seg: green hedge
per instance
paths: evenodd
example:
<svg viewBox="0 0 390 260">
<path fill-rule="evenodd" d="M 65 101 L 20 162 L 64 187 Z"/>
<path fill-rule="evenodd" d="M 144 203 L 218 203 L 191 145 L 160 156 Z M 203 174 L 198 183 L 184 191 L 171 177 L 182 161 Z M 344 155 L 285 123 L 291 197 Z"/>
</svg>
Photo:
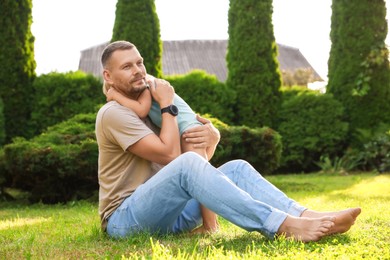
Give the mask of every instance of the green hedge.
<svg viewBox="0 0 390 260">
<path fill-rule="evenodd" d="M 98 188 L 97 174 L 98 150 L 94 132 L 95 120 L 95 114 L 80 114 L 66 121 L 51 127 L 44 133 L 29 140 L 22 138 L 15 139 L 13 143 L 5 145 L 0 152 L 0 179 L 6 180 L 3 186 L 17 188 L 29 192 L 31 202 L 41 201 L 47 203 L 65 202 L 70 200 L 87 198 L 97 192 Z M 229 127 L 216 119 L 212 119 L 221 132 L 222 138 L 212 162 L 217 166 L 229 160 L 241 158 L 248 160 L 262 173 L 270 173 L 277 168 L 281 152 L 280 136 L 274 131 L 268 128 L 252 129 L 245 127 Z"/>
<path fill-rule="evenodd" d="M 235 91 L 228 88 L 225 84 L 221 82 L 213 75 L 207 74 L 206 72 L 199 70 L 195 70 L 185 75 L 171 76 L 165 77 L 175 89 L 175 92 L 179 95 L 191 106 L 194 111 L 201 114 L 205 114 L 207 113 L 227 123 L 231 123 L 234 115 L 234 112 L 232 108 L 236 101 L 235 100 L 236 96 Z"/>
<path fill-rule="evenodd" d="M 4 103 L 1 97 L 0 100 L 0 147 L 4 144 L 6 137 L 5 123 L 4 108 Z"/>
<path fill-rule="evenodd" d="M 221 135 L 221 139 L 214 156 L 211 161 L 213 165 L 218 166 L 230 160 L 239 159 L 244 159 L 253 165 L 257 170 L 263 174 L 270 174 L 279 167 L 282 150 L 281 136 L 275 131 L 267 127 L 250 129 L 252 128 L 244 126 L 233 126 L 231 127 L 219 127 Z"/>
<path fill-rule="evenodd" d="M 279 113 L 278 125 L 275 129 L 282 135 L 283 151 L 280 171 L 296 172 L 317 170 L 316 162 L 319 162 L 321 156 L 326 156 L 333 157 L 344 151 L 346 145 L 344 142 L 348 129 L 348 124 L 342 120 L 343 110 L 342 104 L 335 99 L 329 94 L 321 94 L 315 91 L 305 90 L 300 91 L 294 88 L 290 91 L 287 90 L 283 92 L 283 101 L 281 109 Z"/>
<path fill-rule="evenodd" d="M 102 92 L 102 84 L 100 80 L 91 75 L 80 71 L 75 72 L 61 73 L 54 72 L 44 75 L 42 75 L 35 79 L 33 86 L 35 91 L 35 97 L 31 114 L 30 131 L 30 138 L 48 127 L 66 120 L 79 113 L 92 113 L 97 111 L 97 105 L 105 102 L 105 97 Z"/>
<path fill-rule="evenodd" d="M 97 166 L 98 148 L 95 139 L 94 128 L 95 118 L 95 114 L 80 114 L 69 120 L 48 128 L 48 131 L 30 140 L 22 138 L 17 138 L 10 144 L 4 146 L 4 150 L 0 154 L 0 165 L 3 169 L 3 173 L 8 185 L 12 185 L 12 187 L 28 191 L 31 195 L 29 199 L 33 202 L 41 201 L 45 203 L 54 203 L 90 197 L 98 188 L 97 179 Z"/>
</svg>

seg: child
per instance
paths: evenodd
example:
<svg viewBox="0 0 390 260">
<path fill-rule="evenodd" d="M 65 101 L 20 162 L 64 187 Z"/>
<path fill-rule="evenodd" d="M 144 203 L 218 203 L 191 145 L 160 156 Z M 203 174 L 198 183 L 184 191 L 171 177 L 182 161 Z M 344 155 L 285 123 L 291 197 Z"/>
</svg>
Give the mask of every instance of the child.
<svg viewBox="0 0 390 260">
<path fill-rule="evenodd" d="M 150 91 L 147 90 L 143 91 L 137 100 L 133 100 L 126 97 L 114 89 L 104 83 L 103 86 L 103 91 L 107 97 L 107 101 L 111 101 L 113 100 L 117 102 L 121 105 L 131 109 L 141 118 L 146 118 L 148 115 L 154 124 L 160 127 L 162 122 L 161 109 L 158 103 L 153 100 Z M 196 119 L 196 115 L 185 101 L 177 95 L 175 94 L 173 103 L 178 107 L 179 112 L 177 119 L 180 135 L 181 135 L 188 129 L 194 126 L 202 124 Z M 192 233 L 198 234 L 199 233 L 211 233 L 218 230 L 218 223 L 216 214 L 205 207 L 201 204 L 201 211 L 203 222 L 203 226 L 192 231 Z M 182 152 L 193 151 L 199 154 L 207 160 L 209 160 L 205 148 L 195 148 L 190 144 L 182 140 L 181 143 L 181 148 Z M 147 79 L 153 83 L 151 84 L 156 84 L 156 79 L 148 74 Z"/>
</svg>

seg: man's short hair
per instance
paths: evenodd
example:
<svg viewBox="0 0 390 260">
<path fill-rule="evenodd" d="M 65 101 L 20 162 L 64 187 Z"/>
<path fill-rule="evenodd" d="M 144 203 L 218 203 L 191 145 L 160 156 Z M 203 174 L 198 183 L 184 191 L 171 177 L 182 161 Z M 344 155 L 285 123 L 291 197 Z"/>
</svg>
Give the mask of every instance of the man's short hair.
<svg viewBox="0 0 390 260">
<path fill-rule="evenodd" d="M 115 41 L 106 46 L 102 53 L 101 59 L 101 63 L 104 69 L 105 68 L 106 68 L 108 60 L 109 60 L 113 53 L 114 52 L 118 50 L 129 50 L 136 47 L 135 46 L 135 45 L 127 41 Z"/>
</svg>

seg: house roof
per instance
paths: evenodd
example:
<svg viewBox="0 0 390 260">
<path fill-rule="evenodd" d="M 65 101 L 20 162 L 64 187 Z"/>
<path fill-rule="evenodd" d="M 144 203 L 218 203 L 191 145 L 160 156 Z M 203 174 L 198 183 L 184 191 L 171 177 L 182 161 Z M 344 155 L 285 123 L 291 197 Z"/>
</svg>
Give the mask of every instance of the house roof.
<svg viewBox="0 0 390 260">
<path fill-rule="evenodd" d="M 210 74 L 214 74 L 220 81 L 224 82 L 227 77 L 226 54 L 228 40 L 182 40 L 180 41 L 163 41 L 163 48 L 162 67 L 164 75 L 175 75 L 186 74 L 195 69 L 203 70 Z M 294 71 L 298 69 L 309 69 L 313 70 L 316 80 L 322 80 L 318 73 L 312 67 L 299 50 L 298 48 L 291 47 L 277 43 L 278 47 L 278 60 L 281 71 Z M 79 63 L 79 70 L 101 77 L 102 73 L 102 68 L 100 62 L 101 54 L 108 42 L 101 44 L 81 51 L 81 55 Z"/>
</svg>

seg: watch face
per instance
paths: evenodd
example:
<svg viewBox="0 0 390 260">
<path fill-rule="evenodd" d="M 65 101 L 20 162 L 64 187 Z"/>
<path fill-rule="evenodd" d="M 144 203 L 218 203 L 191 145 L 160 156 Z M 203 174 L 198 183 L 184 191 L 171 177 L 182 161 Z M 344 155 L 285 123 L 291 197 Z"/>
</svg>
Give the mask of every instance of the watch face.
<svg viewBox="0 0 390 260">
<path fill-rule="evenodd" d="M 177 115 L 179 111 L 178 110 L 177 106 L 173 105 L 170 106 L 171 112 L 175 115 Z"/>
<path fill-rule="evenodd" d="M 169 105 L 169 106 L 162 109 L 161 108 L 161 113 L 165 113 L 167 112 L 174 116 L 177 116 L 179 111 L 178 108 L 174 105 Z"/>
</svg>

